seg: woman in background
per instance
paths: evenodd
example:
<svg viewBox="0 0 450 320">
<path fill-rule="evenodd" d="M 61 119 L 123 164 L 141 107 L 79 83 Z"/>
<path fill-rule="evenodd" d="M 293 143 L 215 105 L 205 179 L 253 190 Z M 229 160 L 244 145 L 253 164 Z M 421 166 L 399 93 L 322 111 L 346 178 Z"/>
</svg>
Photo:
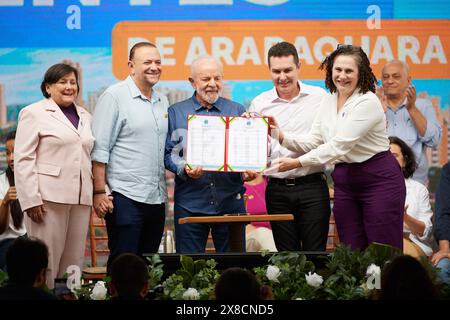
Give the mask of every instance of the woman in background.
<svg viewBox="0 0 450 320">
<path fill-rule="evenodd" d="M 401 166 L 403 174 L 405 178 L 406 190 L 406 195 L 404 217 L 403 242 L 403 250 L 404 254 L 410 255 L 416 258 L 423 257 L 428 257 L 433 254 L 432 245 L 432 219 L 433 213 L 431 209 L 429 198 L 429 193 L 426 187 L 419 182 L 412 179 L 412 176 L 417 166 L 414 154 L 412 150 L 404 141 L 397 137 L 389 137 L 390 145 L 390 150 Z"/>
<path fill-rule="evenodd" d="M 274 240 L 271 227 L 270 222 L 267 221 L 263 222 L 252 222 L 246 225 L 246 252 L 257 252 L 265 250 L 273 252 L 277 251 Z M 261 173 L 254 179 L 244 183 L 246 200 L 246 210 L 248 215 L 263 215 L 267 214 L 265 198 L 265 193 L 267 182 Z"/>
</svg>

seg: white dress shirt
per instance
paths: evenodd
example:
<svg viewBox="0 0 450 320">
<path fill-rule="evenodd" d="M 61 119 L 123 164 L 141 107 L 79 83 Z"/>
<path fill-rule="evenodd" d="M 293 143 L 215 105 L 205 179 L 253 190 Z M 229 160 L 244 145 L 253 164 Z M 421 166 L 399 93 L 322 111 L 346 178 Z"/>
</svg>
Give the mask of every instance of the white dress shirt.
<svg viewBox="0 0 450 320">
<path fill-rule="evenodd" d="M 323 99 L 311 130 L 308 135 L 293 135 L 286 133 L 282 145 L 294 151 L 306 153 L 298 158 L 303 167 L 307 167 L 313 165 L 334 164 L 342 162 L 349 163 L 357 163 L 364 162 L 380 152 L 389 150 L 389 143 L 386 131 L 386 119 L 381 103 L 375 94 L 371 92 L 362 95 L 357 89 L 347 100 L 341 110 L 337 113 L 337 93 L 329 94 Z"/>
<path fill-rule="evenodd" d="M 432 245 L 432 219 L 433 213 L 431 209 L 429 198 L 429 193 L 426 187 L 422 184 L 410 178 L 405 180 L 406 190 L 407 191 L 406 196 L 405 203 L 408 207 L 406 211 L 408 215 L 424 223 L 425 227 L 423 235 L 421 236 L 412 233 L 409 229 L 405 223 L 404 225 L 404 232 L 409 234 L 409 239 L 420 247 L 427 256 L 431 256 L 433 254 Z"/>
<path fill-rule="evenodd" d="M 289 101 L 280 98 L 275 88 L 266 91 L 254 98 L 250 106 L 249 111 L 262 115 L 269 115 L 274 116 L 283 132 L 294 134 L 306 134 L 310 131 L 313 121 L 317 114 L 321 101 L 326 94 L 325 90 L 319 87 L 305 84 L 299 81 L 300 91 L 299 95 Z M 294 178 L 324 171 L 324 166 L 320 165 L 306 167 L 283 172 L 266 174 L 267 176 L 277 178 Z M 305 152 L 293 152 L 280 145 L 277 140 L 270 138 L 270 148 L 269 163 L 279 158 L 296 158 Z"/>
</svg>

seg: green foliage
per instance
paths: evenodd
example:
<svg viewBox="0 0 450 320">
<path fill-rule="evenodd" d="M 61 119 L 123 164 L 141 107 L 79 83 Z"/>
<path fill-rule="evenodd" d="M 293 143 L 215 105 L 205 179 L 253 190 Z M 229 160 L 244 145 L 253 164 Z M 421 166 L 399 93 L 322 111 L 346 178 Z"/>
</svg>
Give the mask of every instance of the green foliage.
<svg viewBox="0 0 450 320">
<path fill-rule="evenodd" d="M 0 269 L 0 287 L 5 285 L 8 279 L 8 277 L 7 273 Z"/>
<path fill-rule="evenodd" d="M 148 265 L 148 286 L 150 290 L 151 290 L 157 287 L 161 282 L 162 277 L 164 273 L 163 266 L 164 268 L 164 266 L 161 259 L 158 254 L 156 254 L 151 257 L 147 257 Z"/>
<path fill-rule="evenodd" d="M 214 292 L 214 287 L 216 282 L 219 277 L 219 272 L 216 270 L 217 262 L 212 259 L 206 261 L 202 259 L 194 261 L 190 256 L 180 256 L 180 260 L 182 267 L 164 281 L 162 285 L 164 289 L 162 299 L 170 299 L 179 300 L 183 299 L 183 295 L 187 289 L 192 288 L 196 289 L 198 291 L 200 300 L 212 299 Z"/>
<path fill-rule="evenodd" d="M 271 280 L 266 276 L 267 267 L 260 267 L 254 268 L 254 272 L 262 284 L 271 286 L 275 299 L 283 300 L 287 300 L 309 296 L 314 296 L 316 288 L 309 286 L 306 281 L 305 275 L 310 272 L 313 273 L 315 269 L 314 265 L 311 261 L 307 260 L 306 256 L 302 253 L 292 252 L 282 252 L 280 253 L 274 254 L 269 258 L 269 263 L 279 268 L 280 274 L 277 280 Z"/>
<path fill-rule="evenodd" d="M 363 299 L 369 297 L 372 293 L 366 286 L 367 277 L 366 275 L 367 269 L 372 263 L 383 269 L 386 263 L 397 255 L 402 253 L 391 246 L 373 243 L 364 251 L 352 251 L 349 247 L 343 246 L 338 246 L 336 250 L 327 257 L 318 257 L 325 260 L 325 267 L 316 271 L 316 268 L 312 262 L 307 260 L 304 254 L 296 252 L 288 252 L 276 253 L 269 260 L 270 264 L 280 269 L 280 274 L 276 281 L 269 280 L 266 273 L 268 266 L 254 268 L 254 271 L 261 283 L 272 286 L 275 299 L 285 300 L 296 299 L 322 299 L 345 300 Z M 323 283 L 315 287 L 309 284 L 306 279 L 306 276 L 315 272 L 323 278 Z"/>
</svg>

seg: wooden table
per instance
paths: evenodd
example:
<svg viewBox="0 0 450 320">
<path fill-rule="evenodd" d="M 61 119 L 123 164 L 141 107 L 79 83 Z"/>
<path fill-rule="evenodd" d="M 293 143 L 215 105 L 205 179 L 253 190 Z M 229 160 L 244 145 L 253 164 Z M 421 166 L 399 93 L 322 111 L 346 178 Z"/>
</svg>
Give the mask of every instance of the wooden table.
<svg viewBox="0 0 450 320">
<path fill-rule="evenodd" d="M 252 222 L 279 221 L 289 221 L 294 220 L 293 214 L 283 214 L 261 215 L 248 215 L 245 213 L 241 214 L 232 214 L 220 216 L 212 216 L 192 217 L 180 218 L 178 221 L 179 224 L 194 223 L 229 223 L 229 236 L 230 252 L 245 252 L 245 224 Z"/>
</svg>

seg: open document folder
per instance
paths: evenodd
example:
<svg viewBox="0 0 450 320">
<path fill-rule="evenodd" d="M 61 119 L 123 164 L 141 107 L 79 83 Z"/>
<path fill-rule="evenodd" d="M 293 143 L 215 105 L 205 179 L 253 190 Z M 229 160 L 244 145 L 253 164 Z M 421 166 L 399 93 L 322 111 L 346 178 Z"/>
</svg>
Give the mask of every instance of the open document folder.
<svg viewBox="0 0 450 320">
<path fill-rule="evenodd" d="M 199 115 L 189 115 L 187 129 L 187 143 L 186 158 L 187 166 L 191 168 L 200 167 L 208 171 L 241 172 L 247 170 L 263 171 L 267 166 L 268 146 L 268 133 L 269 128 L 267 119 L 262 117 L 254 118 Z"/>
</svg>

